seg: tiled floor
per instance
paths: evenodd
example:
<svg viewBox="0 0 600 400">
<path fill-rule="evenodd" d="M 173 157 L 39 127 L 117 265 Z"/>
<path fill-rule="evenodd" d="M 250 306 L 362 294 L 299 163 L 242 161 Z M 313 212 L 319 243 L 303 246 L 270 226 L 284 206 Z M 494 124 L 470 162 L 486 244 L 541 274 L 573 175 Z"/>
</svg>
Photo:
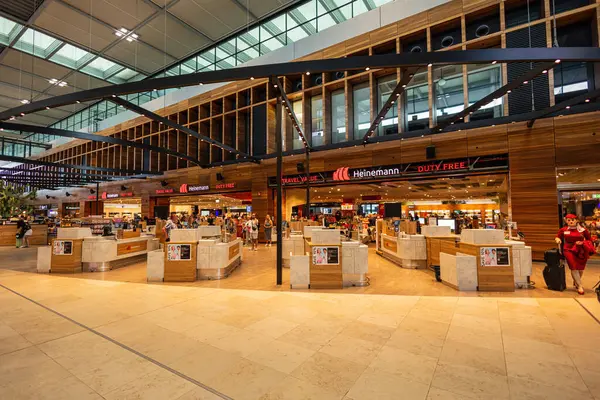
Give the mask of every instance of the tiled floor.
<svg viewBox="0 0 600 400">
<path fill-rule="evenodd" d="M 493 293 L 483 297 L 456 296 L 456 292 L 424 296 L 369 294 L 354 288 L 335 293 L 269 290 L 267 280 L 275 278 L 272 269 L 259 267 L 258 257 L 267 262 L 270 249 L 261 251 L 230 279 L 185 286 L 138 283 L 141 265 L 101 274 L 81 274 L 77 278 L 0 269 L 0 373 L 0 399 L 291 399 L 562 399 L 600 399 L 600 325 L 577 301 L 592 309 L 600 305 L 593 297 L 523 297 L 542 288 L 503 297 Z M 414 271 L 396 282 L 408 291 L 416 291 L 425 281 L 426 273 Z M 3 269 L 16 261 L 24 271 L 33 253 L 1 258 Z M 252 269 L 259 278 L 244 283 L 242 277 L 249 276 Z M 249 290 L 238 287 L 255 284 L 262 290 Z M 217 284 L 234 288 L 210 287 Z"/>
</svg>

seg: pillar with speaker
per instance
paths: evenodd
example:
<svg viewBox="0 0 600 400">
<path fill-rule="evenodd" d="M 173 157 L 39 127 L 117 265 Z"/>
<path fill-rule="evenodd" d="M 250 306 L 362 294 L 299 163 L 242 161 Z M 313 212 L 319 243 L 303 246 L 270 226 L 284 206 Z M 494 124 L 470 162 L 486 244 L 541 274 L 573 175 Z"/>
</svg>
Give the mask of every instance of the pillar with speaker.
<svg viewBox="0 0 600 400">
<path fill-rule="evenodd" d="M 435 145 L 431 145 L 426 147 L 426 159 L 435 159 L 436 157 L 436 149 Z"/>
<path fill-rule="evenodd" d="M 221 181 L 224 180 L 224 176 L 220 173 L 217 173 L 216 176 L 217 181 Z"/>
</svg>

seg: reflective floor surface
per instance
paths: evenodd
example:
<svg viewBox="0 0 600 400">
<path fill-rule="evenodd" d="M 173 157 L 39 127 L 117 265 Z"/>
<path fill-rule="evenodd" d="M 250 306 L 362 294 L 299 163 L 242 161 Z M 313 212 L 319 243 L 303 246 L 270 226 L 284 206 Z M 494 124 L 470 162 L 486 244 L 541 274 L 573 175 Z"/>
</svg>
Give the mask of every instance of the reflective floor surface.
<svg viewBox="0 0 600 400">
<path fill-rule="evenodd" d="M 216 282 L 197 282 L 192 285 L 145 284 L 142 265 L 101 273 L 72 276 L 43 275 L 28 272 L 36 250 L 0 252 L 0 399 L 348 399 L 600 399 L 600 324 L 592 315 L 600 315 L 600 303 L 591 295 L 577 297 L 569 291 L 557 295 L 542 288 L 506 295 L 495 294 L 460 296 L 455 291 L 435 283 L 426 271 L 405 271 L 373 258 L 373 278 L 370 288 L 352 288 L 332 293 L 317 291 L 293 291 L 275 286 L 273 264 L 262 268 L 276 248 L 264 249 L 254 253 L 246 252 L 244 266 L 229 279 Z M 431 292 L 413 295 L 427 285 L 434 287 Z M 384 282 L 386 272 L 392 276 L 395 285 Z M 397 294 L 384 294 L 394 286 Z M 374 293 L 379 284 L 387 289 Z M 257 290 L 243 288 L 255 285 Z"/>
</svg>

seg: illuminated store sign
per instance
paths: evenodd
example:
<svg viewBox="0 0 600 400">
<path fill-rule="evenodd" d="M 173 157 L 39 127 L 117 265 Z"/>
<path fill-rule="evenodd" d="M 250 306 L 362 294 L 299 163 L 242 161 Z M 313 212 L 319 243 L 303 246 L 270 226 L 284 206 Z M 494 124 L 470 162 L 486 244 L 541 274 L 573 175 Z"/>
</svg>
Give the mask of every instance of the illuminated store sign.
<svg viewBox="0 0 600 400">
<path fill-rule="evenodd" d="M 101 197 L 103 200 L 119 198 L 132 197 L 133 197 L 133 193 L 131 192 L 117 193 L 113 193 L 103 192 L 101 196 Z M 95 195 L 94 198 L 95 200 Z"/>
<path fill-rule="evenodd" d="M 194 185 L 182 184 L 179 189 L 180 193 L 191 193 L 205 191 L 209 190 L 209 186 L 207 185 Z"/>
<path fill-rule="evenodd" d="M 215 185 L 215 189 L 231 189 L 235 188 L 236 184 L 237 183 L 221 183 L 223 184 L 219 184 Z"/>
<path fill-rule="evenodd" d="M 168 189 L 158 189 L 154 192 L 157 194 L 169 194 L 174 193 L 174 189 L 170 188 L 166 188 Z"/>
<path fill-rule="evenodd" d="M 310 184 L 319 184 L 356 181 L 365 181 L 429 176 L 442 175 L 463 174 L 471 171 L 475 172 L 486 171 L 500 171 L 508 169 L 508 155 L 499 155 L 443 160 L 381 166 L 354 168 L 350 165 L 341 167 L 334 171 L 319 172 L 310 174 Z M 284 186 L 298 186 L 306 184 L 307 176 L 302 174 L 283 176 L 282 182 Z M 273 187 L 277 185 L 276 177 L 269 177 L 269 186 Z"/>
</svg>

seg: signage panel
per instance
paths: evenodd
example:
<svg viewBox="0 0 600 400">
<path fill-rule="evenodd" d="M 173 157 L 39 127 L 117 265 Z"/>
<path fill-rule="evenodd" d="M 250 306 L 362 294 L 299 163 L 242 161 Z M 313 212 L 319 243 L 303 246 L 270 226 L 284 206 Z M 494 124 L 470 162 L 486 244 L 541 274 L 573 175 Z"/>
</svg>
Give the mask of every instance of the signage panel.
<svg viewBox="0 0 600 400">
<path fill-rule="evenodd" d="M 103 192 L 101 196 L 103 200 L 119 198 L 129 197 L 133 197 L 133 193 L 131 192 L 113 193 Z M 97 197 L 93 196 L 93 200 Z"/>
<path fill-rule="evenodd" d="M 480 247 L 480 262 L 481 266 L 510 266 L 509 248 L 507 247 Z"/>
<path fill-rule="evenodd" d="M 313 265 L 339 265 L 339 247 L 316 247 L 312 247 Z"/>
<path fill-rule="evenodd" d="M 217 184 L 215 185 L 215 189 L 232 189 L 236 187 L 236 183 L 234 182 L 230 183 L 225 183 Z"/>
<path fill-rule="evenodd" d="M 180 193 L 192 193 L 196 192 L 207 191 L 210 189 L 208 185 L 193 185 L 185 184 L 185 183 L 181 185 L 179 189 Z"/>
<path fill-rule="evenodd" d="M 167 244 L 167 259 L 170 261 L 182 261 L 191 260 L 191 244 Z"/>
<path fill-rule="evenodd" d="M 53 255 L 72 255 L 73 247 L 73 242 L 71 241 L 59 240 L 55 240 L 53 244 Z"/>
<path fill-rule="evenodd" d="M 310 178 L 310 184 L 339 183 L 355 181 L 381 180 L 395 178 L 403 178 L 442 175 L 447 175 L 472 171 L 487 171 L 506 170 L 508 166 L 508 155 L 499 155 L 442 160 L 403 164 L 362 168 L 353 168 L 349 166 L 341 167 L 334 171 L 311 173 Z M 304 174 L 283 176 L 282 182 L 284 186 L 300 186 L 306 184 L 308 177 Z M 273 187 L 277 185 L 276 177 L 269 177 L 269 186 Z"/>
<path fill-rule="evenodd" d="M 174 193 L 174 189 L 172 188 L 168 188 L 164 189 L 157 189 L 155 192 L 155 194 L 169 194 Z"/>
</svg>

